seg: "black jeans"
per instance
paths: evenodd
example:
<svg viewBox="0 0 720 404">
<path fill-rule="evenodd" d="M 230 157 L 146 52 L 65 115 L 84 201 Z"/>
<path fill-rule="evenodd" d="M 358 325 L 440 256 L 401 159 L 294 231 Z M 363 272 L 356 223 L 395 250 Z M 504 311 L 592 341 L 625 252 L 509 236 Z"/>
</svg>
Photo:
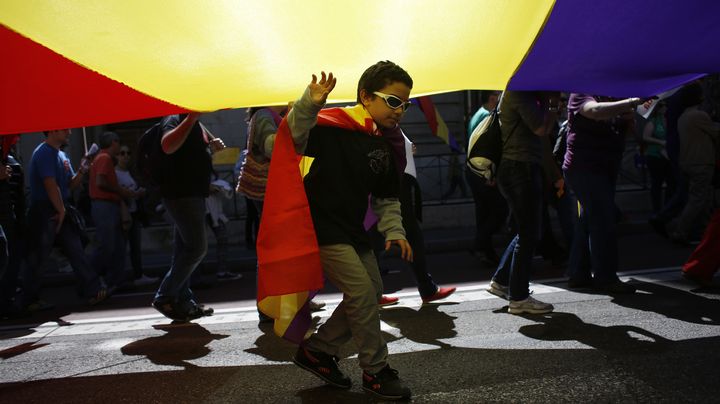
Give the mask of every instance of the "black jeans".
<svg viewBox="0 0 720 404">
<path fill-rule="evenodd" d="M 465 177 L 471 189 L 475 205 L 475 211 L 476 233 L 474 247 L 475 251 L 487 251 L 492 249 L 492 235 L 500 230 L 507 217 L 508 211 L 508 207 L 506 201 L 500 193 L 497 186 L 489 186 L 484 179 L 473 173 L 467 168 Z"/>
<path fill-rule="evenodd" d="M 498 169 L 498 183 L 500 191 L 507 201 L 514 220 L 518 233 L 505 250 L 493 279 L 497 283 L 509 286 L 509 299 L 517 301 L 526 299 L 529 295 L 529 281 L 532 268 L 533 255 L 539 240 L 542 218 L 543 195 L 542 180 L 542 170 L 539 164 L 512 160 L 503 160 Z"/>
<path fill-rule="evenodd" d="M 663 208 L 663 204 L 669 202 L 670 198 L 668 197 L 675 193 L 675 178 L 672 172 L 671 165 L 669 160 L 661 157 L 650 156 L 646 156 L 646 162 L 650 175 L 651 183 L 650 187 L 653 211 L 656 215 Z M 664 183 L 667 184 L 666 197 L 664 203 L 662 196 L 663 192 L 662 187 Z"/>
<path fill-rule="evenodd" d="M 403 174 L 399 195 L 399 200 L 401 205 L 402 225 L 405 230 L 407 240 L 413 250 L 413 261 L 411 265 L 421 297 L 427 297 L 431 296 L 437 292 L 438 288 L 430 275 L 427 271 L 424 237 L 416 216 L 412 196 L 412 185 L 417 186 L 413 177 L 407 174 Z"/>
</svg>

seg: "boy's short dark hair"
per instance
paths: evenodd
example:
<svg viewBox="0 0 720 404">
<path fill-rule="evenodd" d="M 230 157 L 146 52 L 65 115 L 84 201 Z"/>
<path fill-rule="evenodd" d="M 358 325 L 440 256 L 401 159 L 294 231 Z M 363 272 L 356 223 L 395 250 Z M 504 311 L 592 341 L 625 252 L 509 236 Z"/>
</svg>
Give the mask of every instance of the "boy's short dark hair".
<svg viewBox="0 0 720 404">
<path fill-rule="evenodd" d="M 402 82 L 412 90 L 413 85 L 413 81 L 409 74 L 402 68 L 396 64 L 390 61 L 380 61 L 366 69 L 359 79 L 357 90 L 357 102 L 361 103 L 360 92 L 363 88 L 369 95 L 395 82 Z"/>
</svg>

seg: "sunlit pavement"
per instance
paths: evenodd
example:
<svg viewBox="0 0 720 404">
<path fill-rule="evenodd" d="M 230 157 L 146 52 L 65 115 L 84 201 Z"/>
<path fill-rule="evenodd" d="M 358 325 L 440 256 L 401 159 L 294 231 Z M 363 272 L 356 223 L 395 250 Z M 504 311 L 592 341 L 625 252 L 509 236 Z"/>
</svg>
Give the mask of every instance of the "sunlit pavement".
<svg viewBox="0 0 720 404">
<path fill-rule="evenodd" d="M 717 365 L 720 361 L 720 296 L 716 290 L 699 290 L 679 279 L 677 268 L 655 268 L 623 274 L 640 288 L 638 294 L 618 296 L 567 291 L 562 280 L 547 279 L 532 286 L 536 298 L 556 305 L 552 315 L 515 316 L 506 313 L 506 302 L 484 291 L 487 282 L 461 282 L 457 293 L 441 303 L 422 305 L 416 291 L 409 286 L 398 291 L 399 305 L 381 310 L 382 328 L 389 343 L 390 361 L 413 390 L 415 402 L 585 402 L 589 401 L 656 402 L 712 402 L 719 397 Z M 237 300 L 215 303 L 216 314 L 187 325 L 168 326 L 168 321 L 146 306 L 122 308 L 122 300 L 148 299 L 144 293 L 116 297 L 112 310 L 69 313 L 51 322 L 22 324 L 17 322 L 0 328 L 0 401 L 5 402 L 365 402 L 371 399 L 360 388 L 360 372 L 350 343 L 340 366 L 354 379 L 355 385 L 350 391 L 332 389 L 288 361 L 295 348 L 274 335 L 269 327 L 259 328 L 253 300 Z M 322 322 L 339 301 L 340 295 L 331 293 L 319 297 L 329 305 L 317 314 Z"/>
</svg>

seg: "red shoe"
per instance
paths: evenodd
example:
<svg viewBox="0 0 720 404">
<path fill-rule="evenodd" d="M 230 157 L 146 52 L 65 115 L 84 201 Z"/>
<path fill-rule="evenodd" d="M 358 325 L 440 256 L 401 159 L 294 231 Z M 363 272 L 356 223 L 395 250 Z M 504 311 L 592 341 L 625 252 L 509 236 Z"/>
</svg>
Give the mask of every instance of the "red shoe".
<svg viewBox="0 0 720 404">
<path fill-rule="evenodd" d="M 394 305 L 398 303 L 399 299 L 400 298 L 382 295 L 378 302 L 378 305 L 382 307 L 387 306 Z"/>
<path fill-rule="evenodd" d="M 423 303 L 428 303 L 433 301 L 440 300 L 446 298 L 452 294 L 456 291 L 456 287 L 442 287 L 437 289 L 436 293 L 430 296 L 422 298 Z"/>
</svg>

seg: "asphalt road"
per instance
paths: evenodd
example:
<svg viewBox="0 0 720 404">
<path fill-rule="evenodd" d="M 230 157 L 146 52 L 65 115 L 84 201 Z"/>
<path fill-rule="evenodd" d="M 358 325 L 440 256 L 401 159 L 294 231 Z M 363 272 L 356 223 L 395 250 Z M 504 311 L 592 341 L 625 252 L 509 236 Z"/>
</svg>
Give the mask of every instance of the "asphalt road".
<svg viewBox="0 0 720 404">
<path fill-rule="evenodd" d="M 679 278 L 678 266 L 687 256 L 689 249 L 659 243 L 648 234 L 624 236 L 621 245 L 624 279 L 631 280 L 640 288 L 635 295 L 615 296 L 567 291 L 561 278 L 563 270 L 538 261 L 533 289 L 537 298 L 554 304 L 557 310 L 551 315 L 516 316 L 506 313 L 506 302 L 484 291 L 492 271 L 463 251 L 430 255 L 434 278 L 443 284 L 458 284 L 460 291 L 442 303 L 422 305 L 408 271 L 397 272 L 400 263 L 389 261 L 386 290 L 401 298 L 401 305 L 381 310 L 382 327 L 389 345 L 390 363 L 413 390 L 414 402 L 445 403 L 512 402 L 720 402 L 720 292 L 716 289 L 698 289 Z M 46 291 L 50 298 L 66 300 L 57 309 L 32 318 L 0 323 L 0 403 L 82 403 L 86 402 L 209 403 L 364 403 L 372 400 L 360 390 L 360 373 L 352 344 L 348 345 L 340 367 L 353 377 L 355 385 L 350 391 L 332 389 L 288 361 L 295 348 L 274 335 L 269 328 L 258 326 L 252 295 L 252 273 L 243 279 L 223 282 L 212 289 L 197 291 L 201 302 L 213 304 L 217 314 L 188 325 L 172 326 L 148 306 L 154 285 L 148 283 L 132 293 L 113 297 L 107 304 L 91 311 L 78 302 L 67 301 L 73 287 L 59 287 Z M 322 322 L 341 298 L 330 287 L 319 297 L 329 306 L 318 314 Z"/>
</svg>

